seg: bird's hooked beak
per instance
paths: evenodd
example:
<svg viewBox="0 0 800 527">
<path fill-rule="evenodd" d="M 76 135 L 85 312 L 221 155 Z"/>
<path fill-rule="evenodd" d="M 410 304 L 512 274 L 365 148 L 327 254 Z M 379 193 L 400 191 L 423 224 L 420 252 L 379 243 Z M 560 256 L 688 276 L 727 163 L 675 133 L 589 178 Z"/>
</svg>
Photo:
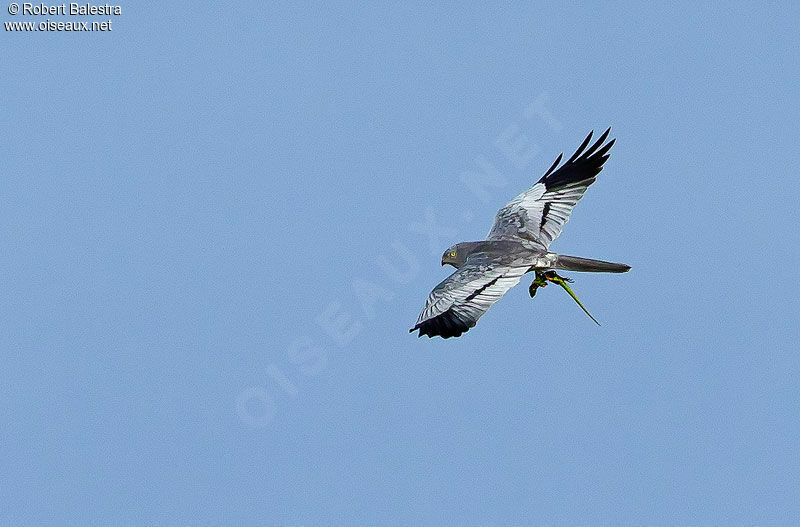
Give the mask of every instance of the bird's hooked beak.
<svg viewBox="0 0 800 527">
<path fill-rule="evenodd" d="M 453 252 L 449 250 L 443 254 L 441 260 L 441 265 L 443 266 L 448 265 L 452 265 L 453 267 L 457 267 L 456 261 L 452 254 L 450 253 Z"/>
</svg>

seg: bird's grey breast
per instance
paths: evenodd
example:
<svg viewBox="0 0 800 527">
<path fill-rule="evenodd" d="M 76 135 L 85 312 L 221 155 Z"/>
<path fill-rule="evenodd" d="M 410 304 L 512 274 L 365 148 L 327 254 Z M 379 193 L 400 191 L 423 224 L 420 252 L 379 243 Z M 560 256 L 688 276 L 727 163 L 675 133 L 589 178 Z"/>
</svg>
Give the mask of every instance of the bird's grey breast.
<svg viewBox="0 0 800 527">
<path fill-rule="evenodd" d="M 470 249 L 469 259 L 474 260 L 481 259 L 490 261 L 496 264 L 513 266 L 532 265 L 540 258 L 546 256 L 546 251 L 534 244 L 522 241 L 504 240 L 485 240 L 474 244 Z"/>
</svg>

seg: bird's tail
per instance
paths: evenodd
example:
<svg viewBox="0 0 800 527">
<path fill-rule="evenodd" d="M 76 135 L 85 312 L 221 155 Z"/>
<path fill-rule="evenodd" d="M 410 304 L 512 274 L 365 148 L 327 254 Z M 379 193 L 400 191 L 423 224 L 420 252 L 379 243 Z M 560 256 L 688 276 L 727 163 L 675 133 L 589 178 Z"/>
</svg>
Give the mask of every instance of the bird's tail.
<svg viewBox="0 0 800 527">
<path fill-rule="evenodd" d="M 554 267 L 557 269 L 582 272 L 598 272 L 621 273 L 629 271 L 631 267 L 625 264 L 609 262 L 572 256 L 562 255 L 557 255 L 556 261 Z"/>
</svg>

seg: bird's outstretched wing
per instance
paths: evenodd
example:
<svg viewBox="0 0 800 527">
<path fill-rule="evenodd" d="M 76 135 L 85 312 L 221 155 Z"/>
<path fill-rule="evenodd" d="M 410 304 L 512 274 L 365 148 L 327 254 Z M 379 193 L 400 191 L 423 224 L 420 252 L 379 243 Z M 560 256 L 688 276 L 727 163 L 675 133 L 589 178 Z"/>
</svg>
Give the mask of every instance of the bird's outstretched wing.
<svg viewBox="0 0 800 527">
<path fill-rule="evenodd" d="M 562 158 L 562 153 L 545 174 L 533 187 L 519 195 L 498 211 L 492 228 L 488 235 L 487 239 L 524 239 L 535 242 L 547 249 L 552 241 L 559 236 L 564 226 L 568 221 L 573 208 L 588 188 L 595 180 L 609 156 L 608 152 L 614 143 L 614 138 L 603 145 L 610 131 L 609 127 L 592 146 L 585 150 L 591 139 L 593 132 L 589 134 L 573 155 L 564 164 L 557 168 Z"/>
<path fill-rule="evenodd" d="M 415 326 L 409 332 L 419 330 L 419 336 L 426 335 L 430 337 L 439 335 L 444 338 L 456 337 L 469 330 L 485 312 L 511 288 L 517 284 L 528 270 L 530 266 L 516 267 L 500 265 L 484 258 L 477 260 L 470 258 L 467 263 L 435 287 L 428 298 Z"/>
</svg>

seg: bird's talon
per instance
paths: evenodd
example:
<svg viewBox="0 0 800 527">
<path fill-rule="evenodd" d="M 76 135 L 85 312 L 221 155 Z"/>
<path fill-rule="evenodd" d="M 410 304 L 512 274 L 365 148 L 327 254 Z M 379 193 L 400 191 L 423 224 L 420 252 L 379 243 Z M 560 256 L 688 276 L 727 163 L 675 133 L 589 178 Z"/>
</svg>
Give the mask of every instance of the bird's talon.
<svg viewBox="0 0 800 527">
<path fill-rule="evenodd" d="M 565 282 L 569 283 L 573 283 L 575 281 L 572 279 L 567 277 L 563 277 L 559 275 L 554 271 L 549 271 L 543 274 L 543 276 L 545 279 L 557 284 L 562 284 Z"/>
</svg>

